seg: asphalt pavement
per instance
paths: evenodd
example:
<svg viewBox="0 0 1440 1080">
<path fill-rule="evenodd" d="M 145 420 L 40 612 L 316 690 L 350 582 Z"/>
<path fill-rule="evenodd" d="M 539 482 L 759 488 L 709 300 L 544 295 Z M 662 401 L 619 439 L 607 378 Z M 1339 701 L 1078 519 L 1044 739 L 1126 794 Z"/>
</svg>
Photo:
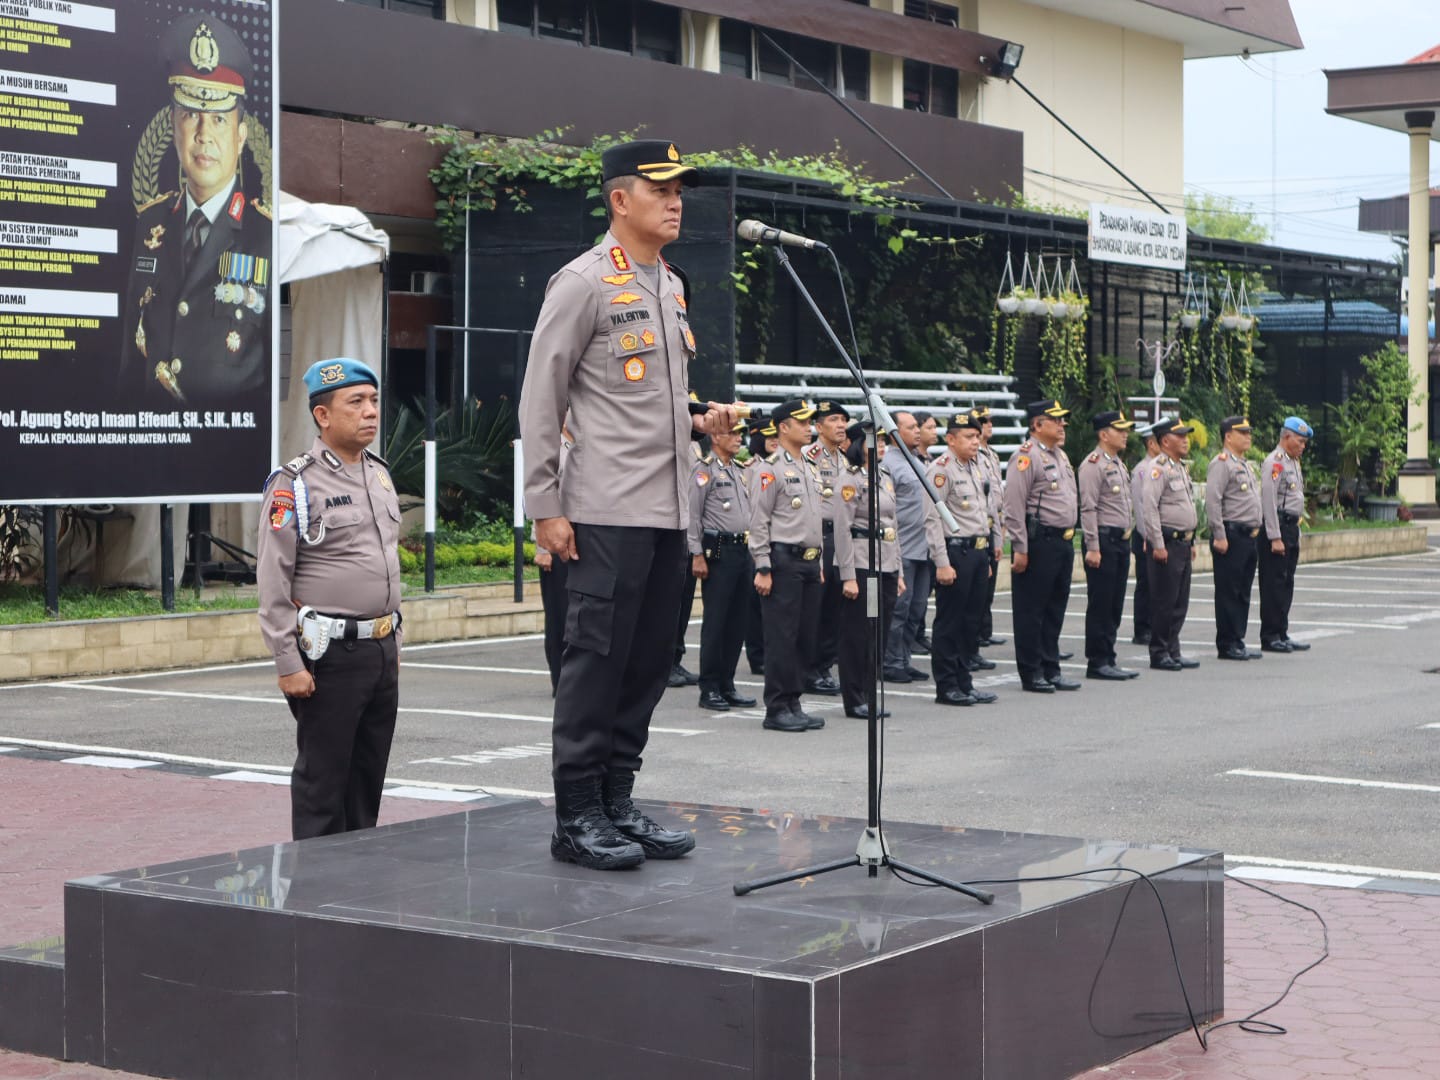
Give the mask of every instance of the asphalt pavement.
<svg viewBox="0 0 1440 1080">
<path fill-rule="evenodd" d="M 895 819 L 1224 850 L 1235 861 L 1297 870 L 1370 874 L 1440 884 L 1434 837 L 1440 833 L 1440 717 L 1433 702 L 1440 685 L 1440 550 L 1424 554 L 1300 567 L 1291 632 L 1313 649 L 1239 664 L 1215 659 L 1211 576 L 1197 575 L 1182 645 L 1202 667 L 1176 674 L 1150 671 L 1144 647 L 1130 645 L 1129 606 L 1121 632 L 1120 663 L 1143 671 L 1139 679 L 1120 684 L 1083 680 L 1084 585 L 1074 588 L 1061 645 L 1077 653 L 1066 672 L 1085 682 L 1080 692 L 1041 696 L 1020 691 L 1010 644 L 985 650 L 998 666 L 975 681 L 1000 695 L 996 704 L 957 709 L 934 704 L 932 683 L 896 686 L 885 693 L 883 813 Z M 293 760 L 292 723 L 268 663 L 0 686 L 0 746 L 27 743 L 76 753 L 115 752 L 137 758 L 177 758 L 283 777 Z M 507 793 L 548 794 L 550 695 L 539 636 L 408 646 L 402 656 L 402 707 L 389 773 L 393 781 Z M 694 687 L 668 690 L 657 712 L 638 796 L 862 817 L 866 814 L 866 724 L 844 717 L 837 698 L 807 697 L 806 708 L 827 717 L 825 730 L 796 734 L 763 731 L 761 709 L 715 713 L 699 710 Z M 996 599 L 996 632 L 1011 639 L 1009 595 Z M 759 698 L 760 684 L 742 658 L 738 686 Z M 697 667 L 699 621 L 690 627 L 687 664 Z M 1251 645 L 1258 638 L 1258 597 L 1251 614 Z M 837 837 L 837 856 L 846 855 L 850 839 Z"/>
</svg>

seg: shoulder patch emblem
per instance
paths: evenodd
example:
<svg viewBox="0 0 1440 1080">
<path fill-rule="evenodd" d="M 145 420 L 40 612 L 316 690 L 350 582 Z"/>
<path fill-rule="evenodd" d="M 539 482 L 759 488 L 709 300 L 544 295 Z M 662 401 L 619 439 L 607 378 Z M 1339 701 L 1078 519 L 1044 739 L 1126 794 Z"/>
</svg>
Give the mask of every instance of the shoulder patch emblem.
<svg viewBox="0 0 1440 1080">
<path fill-rule="evenodd" d="M 760 473 L 760 480 L 761 490 L 764 491 L 774 482 L 775 476 L 773 472 L 767 470 Z"/>
<path fill-rule="evenodd" d="M 627 291 L 619 293 L 610 300 L 611 305 L 629 305 L 638 302 L 643 299 L 640 295 Z"/>
<path fill-rule="evenodd" d="M 1021 454 L 1015 458 L 1015 465 L 1019 471 L 1026 471 L 1030 466 L 1031 462 L 1028 456 Z"/>
<path fill-rule="evenodd" d="M 1156 479 L 1160 477 L 1162 471 L 1160 467 L 1157 467 L 1152 470 L 1151 475 L 1151 479 Z"/>
<path fill-rule="evenodd" d="M 711 479 L 709 472 L 697 471 L 695 478 L 697 485 L 702 488 L 707 486 Z"/>
<path fill-rule="evenodd" d="M 1272 480 L 1278 479 L 1285 469 L 1282 462 L 1278 461 L 1272 462 L 1271 476 Z"/>
<path fill-rule="evenodd" d="M 656 339 L 653 330 L 647 328 L 640 334 L 640 339 L 647 347 L 654 346 Z"/>
<path fill-rule="evenodd" d="M 233 194 L 226 213 L 238 223 L 242 221 L 246 203 L 244 193 L 237 191 Z"/>
<path fill-rule="evenodd" d="M 946 475 L 943 471 L 936 474 L 933 479 L 934 486 L 938 489 L 944 487 L 947 481 Z"/>
<path fill-rule="evenodd" d="M 601 279 L 604 283 L 615 286 L 624 286 L 634 279 L 636 275 L 633 273 L 623 273 L 625 274 L 605 275 Z"/>
<path fill-rule="evenodd" d="M 682 293 L 674 293 L 673 296 L 679 307 L 683 310 L 688 310 L 688 305 Z"/>
<path fill-rule="evenodd" d="M 633 351 L 637 349 L 641 340 L 634 332 L 626 332 L 621 335 L 619 341 L 620 347 L 626 351 Z"/>
<path fill-rule="evenodd" d="M 856 497 L 857 491 L 856 487 L 850 485 L 846 485 L 841 488 L 842 499 L 847 503 L 851 501 Z"/>
<path fill-rule="evenodd" d="M 643 380 L 647 369 L 645 363 L 639 356 L 632 356 L 625 362 L 623 370 L 626 381 L 637 382 Z"/>
<path fill-rule="evenodd" d="M 289 490 L 276 489 L 273 493 L 269 514 L 271 531 L 281 531 L 290 525 L 294 519 L 295 509 L 294 492 Z"/>
<path fill-rule="evenodd" d="M 609 258 L 616 271 L 623 272 L 631 270 L 631 266 L 627 256 L 623 248 L 616 244 L 608 250 Z"/>
</svg>

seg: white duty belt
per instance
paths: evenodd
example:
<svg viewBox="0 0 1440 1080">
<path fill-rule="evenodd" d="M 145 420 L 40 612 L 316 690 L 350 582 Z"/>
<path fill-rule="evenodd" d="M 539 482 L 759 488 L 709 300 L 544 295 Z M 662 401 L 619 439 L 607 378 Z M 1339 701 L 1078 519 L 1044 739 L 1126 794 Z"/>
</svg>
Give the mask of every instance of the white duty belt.
<svg viewBox="0 0 1440 1080">
<path fill-rule="evenodd" d="M 390 636 L 401 623 L 399 612 L 386 614 L 373 619 L 359 620 L 347 617 L 326 615 L 306 605 L 297 611 L 297 624 L 301 650 L 312 660 L 317 660 L 325 653 L 331 640 L 383 639 Z"/>
</svg>

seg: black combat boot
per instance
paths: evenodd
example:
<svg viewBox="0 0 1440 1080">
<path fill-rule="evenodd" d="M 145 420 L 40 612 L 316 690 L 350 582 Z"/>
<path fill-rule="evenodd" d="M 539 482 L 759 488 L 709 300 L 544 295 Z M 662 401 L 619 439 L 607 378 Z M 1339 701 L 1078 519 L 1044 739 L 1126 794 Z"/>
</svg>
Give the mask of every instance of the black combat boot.
<svg viewBox="0 0 1440 1080">
<path fill-rule="evenodd" d="M 645 857 L 655 859 L 676 859 L 691 851 L 696 844 L 692 833 L 668 830 L 640 811 L 631 801 L 635 775 L 633 771 L 612 769 L 605 776 L 602 788 L 604 812 L 622 836 L 638 844 L 643 850 Z"/>
<path fill-rule="evenodd" d="M 607 815 L 602 804 L 600 777 L 590 777 L 572 781 L 555 780 L 557 825 L 551 841 L 551 853 L 553 858 L 596 870 L 617 870 L 637 866 L 644 861 L 645 853 L 641 846 L 622 835 Z"/>
</svg>

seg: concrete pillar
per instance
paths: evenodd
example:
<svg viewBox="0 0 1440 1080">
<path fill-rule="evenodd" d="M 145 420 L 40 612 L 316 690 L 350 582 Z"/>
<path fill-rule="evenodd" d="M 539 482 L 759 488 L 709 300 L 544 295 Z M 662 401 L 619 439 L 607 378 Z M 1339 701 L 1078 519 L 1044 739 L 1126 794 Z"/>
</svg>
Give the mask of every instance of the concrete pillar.
<svg viewBox="0 0 1440 1080">
<path fill-rule="evenodd" d="M 1431 249 L 1430 194 L 1430 144 L 1435 117 L 1433 111 L 1412 111 L 1405 114 L 1410 143 L 1409 227 L 1408 245 L 1410 274 L 1408 308 L 1409 334 L 1408 354 L 1410 373 L 1416 378 L 1419 394 L 1429 395 L 1429 258 Z M 1411 504 L 1418 516 L 1433 517 L 1440 514 L 1435 497 L 1435 472 L 1428 460 L 1428 405 L 1423 399 L 1421 404 L 1410 403 L 1407 408 L 1407 460 L 1398 479 L 1399 494 Z"/>
<path fill-rule="evenodd" d="M 869 99 L 872 103 L 897 108 L 904 108 L 904 59 L 872 51 L 870 55 L 870 76 Z M 904 15 L 904 0 L 870 0 L 871 8 Z"/>
<path fill-rule="evenodd" d="M 682 14 L 682 63 L 687 66 L 716 73 L 720 72 L 720 34 L 721 20 L 719 16 L 701 14 L 687 11 Z M 692 55 L 692 30 L 694 46 Z"/>
</svg>

